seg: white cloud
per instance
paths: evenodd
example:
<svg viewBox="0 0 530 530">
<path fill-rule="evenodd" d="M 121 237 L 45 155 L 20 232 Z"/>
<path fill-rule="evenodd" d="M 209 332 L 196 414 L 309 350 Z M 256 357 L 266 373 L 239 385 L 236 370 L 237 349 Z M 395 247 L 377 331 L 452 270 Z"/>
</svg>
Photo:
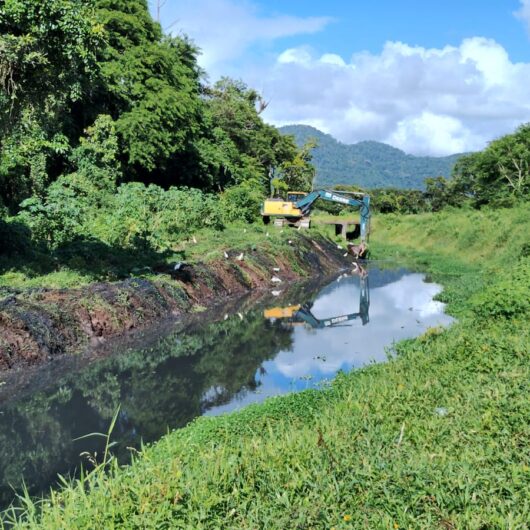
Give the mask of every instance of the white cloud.
<svg viewBox="0 0 530 530">
<path fill-rule="evenodd" d="M 474 140 L 469 132 L 459 120 L 449 116 L 440 116 L 427 111 L 418 116 L 407 117 L 397 123 L 395 130 L 388 137 L 386 141 L 392 145 L 398 146 L 407 152 L 413 152 L 418 150 L 419 145 L 424 152 L 437 154 L 445 152 L 450 153 L 464 152 L 473 146 Z"/>
<path fill-rule="evenodd" d="M 520 0 L 521 6 L 519 10 L 514 13 L 516 17 L 522 20 L 525 24 L 526 25 L 529 32 L 530 34 L 530 0 Z"/>
<path fill-rule="evenodd" d="M 244 0 L 175 0 L 171 5 L 176 21 L 172 28 L 172 32 L 188 34 L 200 47 L 203 53 L 199 59 L 200 64 L 214 76 L 221 74 L 224 63 L 242 57 L 249 48 L 256 44 L 270 42 L 281 38 L 318 32 L 331 22 L 330 17 L 299 17 L 286 15 L 264 16 L 260 13 L 256 5 Z M 163 14 L 165 22 L 172 19 L 169 10 Z"/>
<path fill-rule="evenodd" d="M 449 46 L 439 49 L 416 48 L 400 42 L 387 42 L 380 54 L 357 53 L 348 61 L 334 54 L 317 55 L 307 46 L 285 50 L 266 70 L 262 66 L 245 76 L 249 83 L 262 89 L 267 100 L 271 102 L 265 115 L 274 124 L 301 123 L 313 125 L 348 143 L 370 139 L 386 142 L 412 153 L 440 155 L 482 148 L 491 139 L 511 131 L 521 122 L 530 121 L 530 101 L 527 90 L 530 85 L 530 64 L 511 62 L 506 50 L 494 40 L 478 37 L 466 39 L 457 47 Z"/>
<path fill-rule="evenodd" d="M 341 67 L 345 67 L 346 65 L 345 61 L 339 55 L 335 54 L 324 54 L 320 59 L 323 63 L 335 65 Z"/>
<path fill-rule="evenodd" d="M 312 59 L 311 55 L 309 50 L 301 47 L 299 48 L 294 48 L 286 50 L 278 56 L 277 62 L 281 64 L 290 64 L 288 63 L 300 64 L 310 66 Z"/>
<path fill-rule="evenodd" d="M 299 17 L 280 14 L 264 14 L 258 7 L 258 0 L 174 0 L 166 4 L 163 23 L 168 24 L 176 19 L 172 31 L 185 33 L 194 39 L 204 52 L 199 61 L 214 81 L 222 74 L 240 78 L 261 91 L 270 104 L 263 116 L 276 125 L 302 123 L 314 126 L 348 143 L 370 139 L 390 143 L 411 153 L 440 155 L 483 148 L 489 140 L 512 131 L 522 122 L 530 121 L 530 101 L 527 88 L 530 84 L 530 64 L 512 62 L 504 48 L 494 40 L 478 37 L 466 38 L 460 45 L 431 49 L 399 42 L 387 42 L 380 53 L 356 52 L 350 59 L 331 52 L 317 55 L 308 45 L 294 46 L 272 56 L 273 44 L 280 38 L 309 35 L 323 30 L 333 19 L 326 17 Z M 520 0 L 521 6 L 515 15 L 527 24 L 530 33 L 530 0 Z"/>
</svg>

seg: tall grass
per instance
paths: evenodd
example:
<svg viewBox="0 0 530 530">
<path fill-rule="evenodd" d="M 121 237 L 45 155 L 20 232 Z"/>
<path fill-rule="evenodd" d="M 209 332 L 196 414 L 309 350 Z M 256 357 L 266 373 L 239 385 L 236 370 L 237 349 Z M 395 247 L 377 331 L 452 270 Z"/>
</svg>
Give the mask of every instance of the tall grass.
<svg viewBox="0 0 530 530">
<path fill-rule="evenodd" d="M 503 243 L 491 261 L 485 259 L 496 247 L 476 226 L 480 219 L 487 228 L 500 225 L 473 211 L 377 220 L 372 242 L 380 256 L 387 252 L 413 255 L 415 263 L 435 272 L 444 284 L 452 311 L 460 320 L 448 330 L 432 329 L 417 339 L 405 341 L 396 346 L 396 359 L 337 376 L 330 388 L 275 398 L 226 417 L 198 419 L 186 428 L 169 434 L 151 447 L 147 447 L 131 466 L 92 474 L 86 484 L 73 483 L 54 494 L 36 511 L 31 505 L 19 516 L 15 526 L 21 528 L 408 528 L 498 528 L 527 529 L 530 519 L 530 362 L 529 308 L 523 301 L 530 299 L 530 260 L 524 257 L 530 225 L 526 210 L 506 211 L 499 229 L 505 230 Z M 518 312 L 497 310 L 512 307 L 515 300 Z M 458 236 L 469 242 L 465 245 L 458 242 Z"/>
<path fill-rule="evenodd" d="M 394 246 L 405 257 L 410 250 L 423 251 L 442 256 L 458 257 L 463 262 L 476 264 L 485 269 L 508 266 L 521 257 L 530 255 L 530 202 L 511 209 L 495 209 L 471 210 L 448 209 L 438 213 L 401 216 L 394 214 L 376 217 L 373 224 L 372 241 L 377 252 L 378 245 L 384 244 L 387 251 L 389 245 Z"/>
</svg>

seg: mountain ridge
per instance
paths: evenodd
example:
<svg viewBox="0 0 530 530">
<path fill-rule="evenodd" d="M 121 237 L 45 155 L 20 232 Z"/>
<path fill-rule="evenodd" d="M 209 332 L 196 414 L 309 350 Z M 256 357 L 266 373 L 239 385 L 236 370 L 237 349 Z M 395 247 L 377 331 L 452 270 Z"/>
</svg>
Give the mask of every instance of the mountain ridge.
<svg viewBox="0 0 530 530">
<path fill-rule="evenodd" d="M 412 155 L 390 145 L 368 139 L 354 144 L 346 144 L 312 126 L 295 124 L 279 127 L 282 134 L 293 135 L 299 147 L 312 138 L 317 139 L 318 145 L 313 152 L 313 163 L 317 169 L 316 182 L 317 186 L 328 186 L 340 184 L 353 184 L 365 188 L 380 188 L 391 187 L 405 189 L 424 189 L 424 179 L 430 177 L 442 176 L 449 178 L 455 163 L 464 153 L 441 157 L 419 156 Z"/>
</svg>

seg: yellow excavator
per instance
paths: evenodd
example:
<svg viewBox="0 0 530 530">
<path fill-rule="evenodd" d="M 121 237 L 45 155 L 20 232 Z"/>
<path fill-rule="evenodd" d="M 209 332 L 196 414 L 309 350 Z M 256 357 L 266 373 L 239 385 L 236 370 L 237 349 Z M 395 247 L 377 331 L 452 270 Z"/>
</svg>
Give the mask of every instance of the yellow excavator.
<svg viewBox="0 0 530 530">
<path fill-rule="evenodd" d="M 321 190 L 315 190 L 309 193 L 297 192 L 288 192 L 285 200 L 281 198 L 269 198 L 264 201 L 261 212 L 264 224 L 269 224 L 272 218 L 274 218 L 274 224 L 280 226 L 285 224 L 305 228 L 309 228 L 310 224 L 310 214 L 315 201 L 321 199 L 342 204 L 351 206 L 360 209 L 360 229 L 361 243 L 366 245 L 369 229 L 370 207 L 370 196 L 362 193 L 355 193 Z"/>
</svg>

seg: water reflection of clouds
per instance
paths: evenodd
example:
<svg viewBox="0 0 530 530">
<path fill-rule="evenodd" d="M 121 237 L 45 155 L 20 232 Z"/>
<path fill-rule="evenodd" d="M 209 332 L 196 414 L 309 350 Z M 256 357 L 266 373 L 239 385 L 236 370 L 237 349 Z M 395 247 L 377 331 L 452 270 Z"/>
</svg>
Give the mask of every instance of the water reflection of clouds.
<svg viewBox="0 0 530 530">
<path fill-rule="evenodd" d="M 275 357 L 273 370 L 278 375 L 290 378 L 297 378 L 311 374 L 317 381 L 322 377 L 328 377 L 340 369 L 348 369 L 361 366 L 374 361 L 384 361 L 387 357 L 386 348 L 394 342 L 420 334 L 430 327 L 449 324 L 452 319 L 443 313 L 443 304 L 432 299 L 441 290 L 438 285 L 424 282 L 422 274 L 408 274 L 394 282 L 370 290 L 370 322 L 364 327 L 359 320 L 350 321 L 347 325 L 330 329 L 309 330 L 304 327 L 295 327 L 293 347 L 291 352 L 282 351 Z M 312 312 L 318 318 L 359 311 L 359 293 L 358 278 L 349 278 L 341 283 L 340 288 L 331 291 L 318 298 L 313 305 Z M 273 371 L 269 369 L 270 376 L 274 377 Z M 315 357 L 325 357 L 324 361 Z"/>
<path fill-rule="evenodd" d="M 397 282 L 385 286 L 387 296 L 393 300 L 394 306 L 397 310 L 403 310 L 411 308 L 415 312 L 422 318 L 427 318 L 431 316 L 438 316 L 443 314 L 444 304 L 432 299 L 441 292 L 441 287 L 433 283 L 427 283 L 423 281 L 423 276 L 419 274 L 411 274 L 402 278 Z"/>
<path fill-rule="evenodd" d="M 360 367 L 371 362 L 381 362 L 387 359 L 387 349 L 392 343 L 419 335 L 431 327 L 450 324 L 453 319 L 442 312 L 445 305 L 432 299 L 441 291 L 440 285 L 425 282 L 422 274 L 413 273 L 404 275 L 392 282 L 370 289 L 369 323 L 364 326 L 359 318 L 337 327 L 316 329 L 305 326 L 293 326 L 292 349 L 280 351 L 274 359 L 263 364 L 266 374 L 258 377 L 260 384 L 257 392 L 244 392 L 235 396 L 231 402 L 211 409 L 207 414 L 218 414 L 240 408 L 252 402 L 260 402 L 268 397 L 313 386 L 322 380 L 332 378 L 337 371 Z M 321 295 L 314 301 L 311 311 L 316 318 L 322 319 L 340 315 L 359 312 L 360 292 L 358 277 L 349 277 L 342 280 L 331 288 L 324 289 Z"/>
</svg>

